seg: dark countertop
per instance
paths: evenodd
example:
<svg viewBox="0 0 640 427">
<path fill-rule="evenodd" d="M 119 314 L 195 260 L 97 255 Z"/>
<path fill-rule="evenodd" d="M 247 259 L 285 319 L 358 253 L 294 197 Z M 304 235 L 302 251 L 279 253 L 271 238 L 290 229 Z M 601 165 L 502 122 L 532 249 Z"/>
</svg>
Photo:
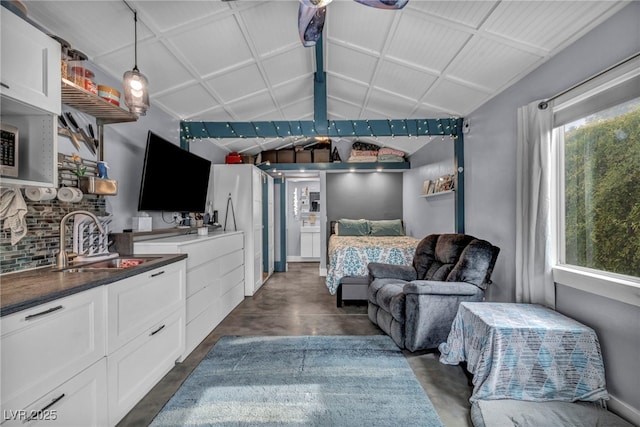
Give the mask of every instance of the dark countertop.
<svg viewBox="0 0 640 427">
<path fill-rule="evenodd" d="M 187 258 L 187 254 L 146 254 L 138 257 L 143 258 L 157 258 L 136 266 L 122 269 L 75 272 L 64 272 L 56 271 L 56 267 L 47 267 L 7 274 L 0 276 L 0 316 L 4 316 L 99 286 L 105 285 L 155 269 Z M 79 267 L 83 264 L 69 266 L 72 267 Z M 126 257 L 136 258 L 135 255 Z"/>
</svg>

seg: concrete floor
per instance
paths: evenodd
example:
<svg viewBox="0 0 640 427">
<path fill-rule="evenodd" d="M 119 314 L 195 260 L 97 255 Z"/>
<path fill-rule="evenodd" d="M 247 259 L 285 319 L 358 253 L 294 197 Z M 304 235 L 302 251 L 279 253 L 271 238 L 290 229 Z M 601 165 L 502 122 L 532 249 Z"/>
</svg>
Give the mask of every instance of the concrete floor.
<svg viewBox="0 0 640 427">
<path fill-rule="evenodd" d="M 117 426 L 147 426 L 186 378 L 221 337 L 226 335 L 281 336 L 320 335 L 369 335 L 382 334 L 381 330 L 370 322 L 366 313 L 366 306 L 347 305 L 338 309 L 335 296 L 330 295 L 324 283 L 324 278 L 318 276 L 318 263 L 289 263 L 289 271 L 285 273 L 275 273 L 253 297 L 247 297 L 182 363 L 175 366 L 130 412 Z M 471 388 L 461 367 L 444 365 L 438 362 L 438 353 L 412 353 L 404 351 L 406 358 L 436 409 L 446 427 L 467 427 L 472 425 L 469 416 L 469 400 Z"/>
</svg>

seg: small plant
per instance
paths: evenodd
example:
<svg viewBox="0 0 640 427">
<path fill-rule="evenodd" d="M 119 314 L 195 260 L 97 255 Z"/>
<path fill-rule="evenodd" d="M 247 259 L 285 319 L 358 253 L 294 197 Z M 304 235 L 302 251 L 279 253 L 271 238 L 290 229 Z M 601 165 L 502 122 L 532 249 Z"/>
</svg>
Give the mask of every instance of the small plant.
<svg viewBox="0 0 640 427">
<path fill-rule="evenodd" d="M 74 173 L 77 177 L 81 177 L 85 175 L 87 168 L 83 166 L 82 162 L 82 158 L 76 153 L 75 152 L 72 156 L 72 160 L 75 164 L 76 168 L 72 173 Z"/>
</svg>

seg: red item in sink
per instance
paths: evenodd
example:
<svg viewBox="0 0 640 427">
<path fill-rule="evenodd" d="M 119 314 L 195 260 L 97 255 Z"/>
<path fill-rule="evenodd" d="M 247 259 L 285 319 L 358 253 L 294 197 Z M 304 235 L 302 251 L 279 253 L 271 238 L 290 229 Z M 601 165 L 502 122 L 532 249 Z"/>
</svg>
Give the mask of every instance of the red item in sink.
<svg viewBox="0 0 640 427">
<path fill-rule="evenodd" d="M 123 259 L 120 264 L 121 268 L 126 268 L 136 266 L 142 263 L 142 261 L 138 259 L 132 259 L 126 260 L 128 259 Z"/>
</svg>

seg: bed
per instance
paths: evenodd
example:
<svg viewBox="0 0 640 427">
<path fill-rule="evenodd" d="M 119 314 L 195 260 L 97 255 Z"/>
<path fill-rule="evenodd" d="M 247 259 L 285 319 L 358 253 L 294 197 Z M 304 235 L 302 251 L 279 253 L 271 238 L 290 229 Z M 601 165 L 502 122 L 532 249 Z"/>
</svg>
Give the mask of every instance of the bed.
<svg viewBox="0 0 640 427">
<path fill-rule="evenodd" d="M 371 262 L 377 262 L 402 265 L 411 265 L 416 247 L 420 239 L 404 235 L 404 230 L 398 231 L 396 227 L 389 227 L 391 220 L 385 221 L 354 220 L 338 220 L 338 227 L 332 223 L 331 228 L 332 232 L 328 245 L 328 268 L 326 282 L 329 292 L 333 295 L 339 292 L 340 285 L 345 280 L 357 278 L 362 283 L 368 278 L 367 264 Z M 359 232 L 345 233 L 346 227 L 341 232 L 335 233 L 339 228 L 341 221 L 357 221 L 361 223 L 365 221 L 373 225 L 367 227 L 362 226 Z M 401 221 L 397 220 L 401 226 Z"/>
</svg>

